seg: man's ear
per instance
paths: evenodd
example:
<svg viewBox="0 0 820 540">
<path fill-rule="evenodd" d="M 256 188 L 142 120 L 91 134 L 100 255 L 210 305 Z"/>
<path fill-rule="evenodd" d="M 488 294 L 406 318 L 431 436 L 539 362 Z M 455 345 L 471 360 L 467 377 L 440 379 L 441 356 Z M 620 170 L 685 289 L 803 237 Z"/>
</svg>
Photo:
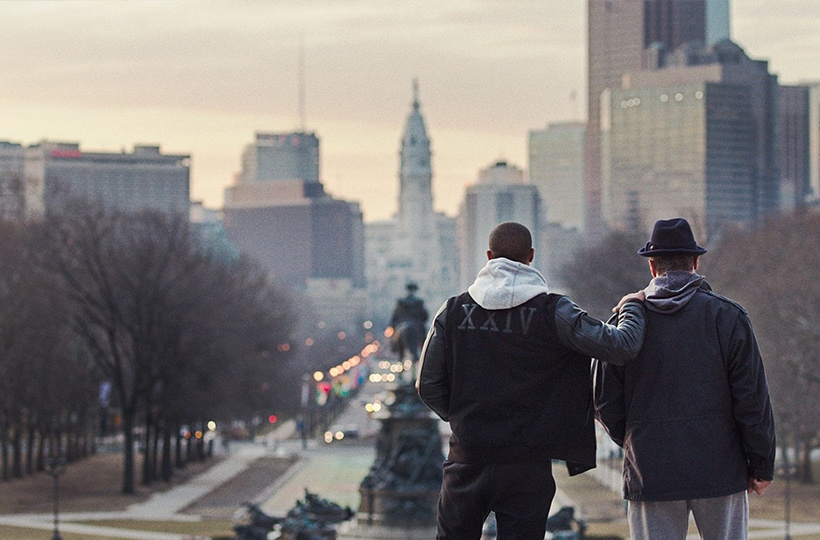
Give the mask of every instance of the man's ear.
<svg viewBox="0 0 820 540">
<path fill-rule="evenodd" d="M 487 250 L 486 253 L 488 260 L 492 260 L 493 258 L 492 252 L 491 250 Z"/>
</svg>

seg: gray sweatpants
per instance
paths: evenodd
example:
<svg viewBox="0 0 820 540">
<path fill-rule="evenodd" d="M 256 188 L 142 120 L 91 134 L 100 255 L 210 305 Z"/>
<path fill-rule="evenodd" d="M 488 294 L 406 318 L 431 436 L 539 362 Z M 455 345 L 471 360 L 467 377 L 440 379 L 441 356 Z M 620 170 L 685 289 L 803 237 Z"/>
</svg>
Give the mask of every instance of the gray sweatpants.
<svg viewBox="0 0 820 540">
<path fill-rule="evenodd" d="M 748 536 L 748 525 L 749 513 L 747 492 L 743 491 L 729 496 L 715 498 L 657 502 L 647 501 L 628 501 L 628 520 L 633 540 L 684 540 L 687 536 L 690 510 L 694 518 L 702 540 L 746 540 Z"/>
</svg>

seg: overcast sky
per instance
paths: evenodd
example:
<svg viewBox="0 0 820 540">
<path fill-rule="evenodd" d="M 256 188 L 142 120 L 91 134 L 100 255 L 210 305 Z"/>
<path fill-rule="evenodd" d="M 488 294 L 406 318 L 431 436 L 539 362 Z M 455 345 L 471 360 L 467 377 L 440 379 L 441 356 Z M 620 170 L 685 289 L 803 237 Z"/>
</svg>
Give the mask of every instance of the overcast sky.
<svg viewBox="0 0 820 540">
<path fill-rule="evenodd" d="M 435 207 L 453 216 L 467 184 L 474 183 L 479 170 L 502 158 L 526 170 L 527 132 L 550 123 L 585 119 L 586 0 L 100 0 L 0 1 L 0 139 L 28 145 L 44 139 L 79 142 L 84 151 L 130 151 L 135 144 L 160 144 L 163 152 L 192 154 L 191 195 L 213 209 L 222 206 L 223 192 L 239 170 L 242 147 L 252 142 L 256 131 L 282 132 L 299 129 L 299 50 L 303 42 L 306 127 L 320 138 L 322 182 L 332 196 L 361 202 L 366 221 L 389 218 L 397 208 L 399 142 L 412 100 L 412 79 L 418 77 L 422 107 L 433 149 Z M 766 59 L 783 84 L 820 79 L 820 7 L 817 0 L 733 0 L 732 36 L 755 59 Z"/>
</svg>

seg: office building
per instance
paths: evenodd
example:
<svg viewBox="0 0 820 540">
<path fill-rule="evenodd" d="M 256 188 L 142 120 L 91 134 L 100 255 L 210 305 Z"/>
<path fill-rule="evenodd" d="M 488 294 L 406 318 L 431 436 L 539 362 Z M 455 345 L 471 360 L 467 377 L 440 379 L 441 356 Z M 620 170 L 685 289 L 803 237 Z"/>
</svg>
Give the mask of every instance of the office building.
<svg viewBox="0 0 820 540">
<path fill-rule="evenodd" d="M 694 64 L 655 70 L 641 70 L 627 75 L 623 87 L 603 92 L 601 115 L 602 162 L 607 165 L 603 170 L 603 217 L 611 228 L 645 231 L 656 220 L 675 215 L 689 219 L 699 239 L 711 241 L 724 225 L 732 223 L 748 224 L 778 210 L 780 202 L 780 159 L 778 131 L 779 89 L 776 76 L 769 74 L 767 62 L 752 60 L 734 43 L 725 41 L 688 58 Z"/>
<path fill-rule="evenodd" d="M 309 308 L 329 327 L 351 334 L 361 330 L 361 325 L 368 317 L 364 270 L 363 218 L 358 203 L 337 199 L 326 193 L 319 179 L 319 140 L 314 134 L 298 133 L 257 133 L 254 143 L 247 146 L 242 156 L 242 169 L 235 184 L 225 190 L 223 221 L 227 236 L 240 252 L 257 261 L 269 274 L 273 280 L 303 296 L 305 309 Z M 346 310 L 338 310 L 338 305 L 345 300 Z"/>
<path fill-rule="evenodd" d="M 706 38 L 705 45 L 708 47 L 725 40 L 731 39 L 730 24 L 730 9 L 729 0 L 706 0 Z"/>
<path fill-rule="evenodd" d="M 810 201 L 815 204 L 820 201 L 820 83 L 814 82 L 806 85 L 809 89 L 809 111 L 808 115 L 809 131 L 809 182 L 811 190 Z"/>
<path fill-rule="evenodd" d="M 79 143 L 43 141 L 27 147 L 12 143 L 0 143 L 0 215 L 7 219 L 39 219 L 45 214 L 57 211 L 74 201 L 82 200 L 114 210 L 130 212 L 149 209 L 165 212 L 188 214 L 190 205 L 190 156 L 162 154 L 159 146 L 137 145 L 132 152 L 89 152 L 81 150 Z"/>
<path fill-rule="evenodd" d="M 622 88 L 623 75 L 646 69 L 663 67 L 668 54 L 692 43 L 704 44 L 706 36 L 706 0 L 588 0 L 588 119 L 585 164 L 585 219 L 587 232 L 594 236 L 602 233 L 604 229 L 601 206 L 602 201 L 601 114 L 602 93 L 607 89 L 616 90 Z"/>
<path fill-rule="evenodd" d="M 460 290 L 466 289 L 474 280 L 478 272 L 487 262 L 486 256 L 488 237 L 493 228 L 500 223 L 508 221 L 518 222 L 528 227 L 533 236 L 533 245 L 538 246 L 538 237 L 540 216 L 538 188 L 524 181 L 524 174 L 522 170 L 503 161 L 499 161 L 480 171 L 477 183 L 468 187 L 461 205 L 458 218 L 458 240 L 460 256 Z M 541 251 L 536 248 L 536 256 L 540 257 Z M 538 259 L 533 263 L 540 268 Z"/>
<path fill-rule="evenodd" d="M 258 132 L 255 136 L 255 142 L 246 146 L 242 155 L 242 170 L 238 179 L 239 183 L 262 182 L 299 179 L 308 184 L 315 184 L 320 182 L 319 160 L 319 141 L 315 134 L 302 132 L 288 133 L 280 133 Z"/>
<path fill-rule="evenodd" d="M 235 184 L 226 189 L 223 217 L 228 235 L 241 252 L 249 254 L 267 268 L 274 278 L 291 287 L 304 288 L 310 279 L 349 279 L 354 286 L 364 286 L 362 226 L 362 216 L 358 203 L 339 200 L 328 195 L 319 181 L 319 141 L 315 134 L 295 133 L 257 133 L 255 141 L 243 151 L 242 168 Z"/>
<path fill-rule="evenodd" d="M 530 131 L 528 141 L 529 181 L 538 189 L 542 202 L 542 219 L 548 223 L 558 224 L 562 227 L 582 231 L 584 227 L 584 154 L 586 127 L 584 123 L 572 122 L 550 124 L 546 129 Z"/>
<path fill-rule="evenodd" d="M 780 150 L 781 192 L 781 207 L 787 209 L 802 205 L 812 198 L 812 191 L 810 171 L 811 163 L 810 132 L 810 106 L 811 86 L 780 86 L 780 120 L 779 131 L 781 139 Z"/>
</svg>

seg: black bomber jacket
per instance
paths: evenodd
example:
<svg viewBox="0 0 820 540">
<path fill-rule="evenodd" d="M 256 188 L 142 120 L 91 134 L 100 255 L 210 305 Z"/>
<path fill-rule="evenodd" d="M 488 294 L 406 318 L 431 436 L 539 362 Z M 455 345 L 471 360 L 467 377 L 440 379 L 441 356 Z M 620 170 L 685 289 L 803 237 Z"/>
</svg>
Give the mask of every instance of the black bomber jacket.
<svg viewBox="0 0 820 540">
<path fill-rule="evenodd" d="M 644 336 L 644 307 L 640 302 L 630 301 L 622 307 L 615 324 L 606 324 L 590 316 L 565 296 L 543 293 L 509 309 L 488 310 L 480 307 L 467 292 L 448 300 L 437 312 L 422 350 L 416 387 L 421 398 L 439 417 L 451 424 L 449 460 L 464 463 L 501 463 L 543 461 L 558 459 L 566 461 L 572 475 L 595 467 L 595 444 L 590 367 L 591 357 L 604 358 L 616 365 L 625 364 L 638 355 Z"/>
</svg>

